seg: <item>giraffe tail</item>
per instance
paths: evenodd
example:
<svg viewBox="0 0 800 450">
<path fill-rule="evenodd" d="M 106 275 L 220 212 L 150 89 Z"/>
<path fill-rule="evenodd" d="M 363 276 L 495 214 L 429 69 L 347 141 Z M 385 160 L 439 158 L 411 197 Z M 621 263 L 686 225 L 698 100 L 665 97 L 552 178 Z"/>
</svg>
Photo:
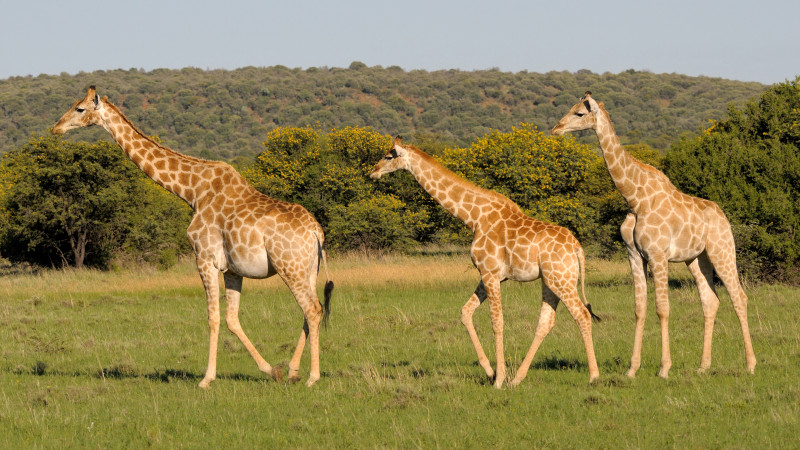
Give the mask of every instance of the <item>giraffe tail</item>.
<svg viewBox="0 0 800 450">
<path fill-rule="evenodd" d="M 328 319 L 330 315 L 330 304 L 334 283 L 330 279 L 327 262 L 327 253 L 324 248 L 324 243 L 317 236 L 318 246 L 318 272 L 321 263 L 324 269 L 326 280 L 322 305 L 323 311 L 322 323 L 323 327 L 327 328 Z"/>
<path fill-rule="evenodd" d="M 583 298 L 583 301 L 593 320 L 600 322 L 603 320 L 600 317 L 593 313 L 591 306 L 587 301 L 585 291 L 585 258 L 584 253 L 582 247 L 578 246 L 576 253 L 577 255 L 581 273 L 580 275 L 581 279 L 581 294 Z"/>
</svg>

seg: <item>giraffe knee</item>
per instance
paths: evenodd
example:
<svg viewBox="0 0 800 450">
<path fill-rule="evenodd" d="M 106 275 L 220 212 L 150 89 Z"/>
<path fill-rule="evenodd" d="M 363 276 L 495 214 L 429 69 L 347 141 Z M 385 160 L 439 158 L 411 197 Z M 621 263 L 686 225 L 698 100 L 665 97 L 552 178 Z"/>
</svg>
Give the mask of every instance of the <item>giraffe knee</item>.
<svg viewBox="0 0 800 450">
<path fill-rule="evenodd" d="M 466 326 L 472 323 L 472 318 L 474 310 L 474 309 L 468 307 L 468 305 L 464 305 L 466 306 L 462 307 L 461 314 L 461 320 L 462 324 Z"/>
<path fill-rule="evenodd" d="M 313 302 L 309 308 L 305 311 L 305 315 L 308 322 L 317 325 L 321 322 L 323 309 L 319 302 Z"/>
<path fill-rule="evenodd" d="M 540 324 L 535 333 L 535 337 L 536 336 L 543 338 L 554 328 L 555 321 L 555 317 L 553 317 L 541 323 Z"/>
<path fill-rule="evenodd" d="M 228 330 L 234 333 L 236 333 L 242 329 L 240 323 L 238 319 L 238 317 L 227 317 L 226 319 L 226 323 Z"/>
</svg>

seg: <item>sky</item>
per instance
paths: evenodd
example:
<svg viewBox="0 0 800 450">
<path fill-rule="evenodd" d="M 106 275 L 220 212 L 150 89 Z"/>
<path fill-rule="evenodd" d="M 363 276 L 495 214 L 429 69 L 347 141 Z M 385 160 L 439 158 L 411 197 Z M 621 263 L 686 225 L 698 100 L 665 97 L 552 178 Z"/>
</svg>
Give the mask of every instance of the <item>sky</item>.
<svg viewBox="0 0 800 450">
<path fill-rule="evenodd" d="M 192 0 L 89 1 L 85 0 L 0 0 L 0 80 L 14 76 L 90 72 L 97 70 L 179 68 L 228 69 L 282 65 L 292 68 L 347 67 L 356 60 L 370 66 L 398 66 L 406 70 L 481 70 L 495 68 L 505 72 L 589 71 L 617 73 L 632 70 L 714 77 L 771 84 L 795 79 L 800 73 L 800 1 L 794 0 L 672 0 L 659 2 L 630 0 L 562 0 L 543 2 L 532 0 L 449 1 L 423 0 L 334 0 L 316 1 L 294 0 Z"/>
</svg>

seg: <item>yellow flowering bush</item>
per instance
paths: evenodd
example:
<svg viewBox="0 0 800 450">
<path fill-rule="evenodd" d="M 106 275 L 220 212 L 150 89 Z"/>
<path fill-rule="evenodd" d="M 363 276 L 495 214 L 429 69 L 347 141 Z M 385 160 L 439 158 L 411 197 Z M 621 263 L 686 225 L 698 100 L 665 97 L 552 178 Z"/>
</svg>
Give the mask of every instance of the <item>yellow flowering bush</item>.
<svg viewBox="0 0 800 450">
<path fill-rule="evenodd" d="M 447 148 L 439 158 L 442 163 L 460 175 L 482 187 L 502 193 L 516 203 L 528 214 L 536 218 L 569 227 L 580 236 L 587 233 L 587 221 L 592 215 L 591 206 L 582 192 L 591 167 L 601 161 L 600 157 L 571 137 L 556 137 L 544 134 L 531 124 L 523 123 L 507 132 L 497 130 L 477 139 L 470 148 Z"/>
</svg>

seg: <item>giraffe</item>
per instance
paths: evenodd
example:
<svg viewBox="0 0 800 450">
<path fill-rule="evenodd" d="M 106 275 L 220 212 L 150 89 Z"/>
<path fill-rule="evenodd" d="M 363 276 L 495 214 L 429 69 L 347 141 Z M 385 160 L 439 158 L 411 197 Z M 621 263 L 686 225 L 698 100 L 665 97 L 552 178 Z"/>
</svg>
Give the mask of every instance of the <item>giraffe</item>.
<svg viewBox="0 0 800 450">
<path fill-rule="evenodd" d="M 275 200 L 255 190 L 228 164 L 186 156 L 158 144 L 138 130 L 107 97 L 101 99 L 92 85 L 84 98 L 77 101 L 59 120 L 52 129 L 53 134 L 63 134 L 72 129 L 96 125 L 104 127 L 133 162 L 158 184 L 181 198 L 193 208 L 194 214 L 187 233 L 195 254 L 197 266 L 206 294 L 210 335 L 208 367 L 199 387 L 207 389 L 216 377 L 216 359 L 220 320 L 219 297 L 219 273 L 223 273 L 226 304 L 226 324 L 247 349 L 261 371 L 275 378 L 280 378 L 280 371 L 265 361 L 243 331 L 238 316 L 243 277 L 260 279 L 278 274 L 290 289 L 305 317 L 298 342 L 289 364 L 289 379 L 299 381 L 299 366 L 306 339 L 310 342 L 311 366 L 306 386 L 311 386 L 320 378 L 319 361 L 319 325 L 328 318 L 333 285 L 328 276 L 323 230 L 309 212 L 300 205 Z M 317 299 L 316 284 L 320 261 L 324 266 L 326 280 L 323 305 Z"/>
<path fill-rule="evenodd" d="M 647 264 L 651 267 L 655 289 L 657 314 L 660 320 L 662 349 L 660 377 L 667 378 L 671 365 L 668 330 L 669 307 L 668 296 L 668 262 L 685 262 L 697 284 L 704 316 L 704 339 L 699 373 L 710 368 L 712 333 L 719 302 L 715 289 L 712 272 L 716 271 L 729 293 L 742 330 L 745 351 L 746 369 L 753 374 L 756 363 L 751 341 L 747 317 L 747 298 L 740 284 L 737 272 L 734 241 L 730 225 L 724 213 L 716 203 L 681 193 L 662 172 L 635 159 L 624 150 L 613 128 L 610 117 L 603 104 L 595 101 L 588 90 L 584 96 L 553 128 L 552 134 L 556 135 L 579 130 L 594 129 L 600 142 L 605 162 L 616 187 L 628 203 L 631 211 L 621 224 L 621 234 L 626 246 L 634 282 L 635 314 L 636 321 L 633 350 L 628 376 L 634 377 L 641 364 L 641 347 L 647 304 Z"/>
<path fill-rule="evenodd" d="M 501 388 L 506 375 L 503 344 L 503 318 L 501 300 L 500 283 L 508 279 L 524 282 L 542 278 L 542 306 L 533 341 L 510 386 L 517 386 L 526 376 L 530 365 L 539 346 L 554 325 L 556 306 L 560 299 L 572 315 L 578 326 L 583 339 L 588 362 L 590 382 L 596 380 L 599 375 L 592 339 L 591 328 L 591 310 L 578 295 L 577 281 L 580 276 L 583 288 L 585 275 L 584 254 L 578 241 L 566 228 L 536 220 L 525 215 L 515 203 L 501 194 L 481 188 L 459 177 L 419 149 L 411 145 L 403 146 L 401 136 L 396 136 L 387 155 L 375 165 L 370 175 L 373 180 L 400 169 L 408 170 L 428 193 L 449 212 L 466 224 L 475 233 L 470 251 L 473 263 L 479 271 L 481 280 L 473 294 L 462 308 L 461 320 L 467 330 L 481 365 L 496 388 Z M 495 342 L 497 371 L 493 369 L 481 345 L 474 327 L 472 317 L 474 312 L 488 298 Z"/>
</svg>

